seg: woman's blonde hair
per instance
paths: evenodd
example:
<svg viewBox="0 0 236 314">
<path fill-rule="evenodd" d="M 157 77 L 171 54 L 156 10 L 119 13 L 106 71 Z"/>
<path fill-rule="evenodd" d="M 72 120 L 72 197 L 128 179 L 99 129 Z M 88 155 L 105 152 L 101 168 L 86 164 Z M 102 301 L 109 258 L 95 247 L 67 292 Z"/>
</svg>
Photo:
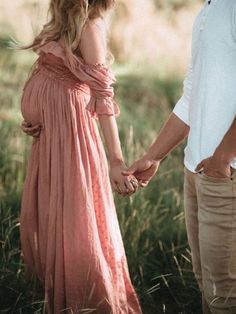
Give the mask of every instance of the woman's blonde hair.
<svg viewBox="0 0 236 314">
<path fill-rule="evenodd" d="M 26 46 L 21 48 L 28 49 L 33 49 L 34 51 L 48 42 L 53 41 L 62 40 L 64 44 L 67 51 L 71 53 L 77 49 L 79 45 L 81 34 L 83 27 L 88 20 L 97 18 L 102 17 L 103 13 L 110 9 L 114 4 L 115 0 L 51 0 L 48 13 L 50 17 L 49 22 L 44 25 L 42 31 L 36 36 L 31 45 Z"/>
</svg>

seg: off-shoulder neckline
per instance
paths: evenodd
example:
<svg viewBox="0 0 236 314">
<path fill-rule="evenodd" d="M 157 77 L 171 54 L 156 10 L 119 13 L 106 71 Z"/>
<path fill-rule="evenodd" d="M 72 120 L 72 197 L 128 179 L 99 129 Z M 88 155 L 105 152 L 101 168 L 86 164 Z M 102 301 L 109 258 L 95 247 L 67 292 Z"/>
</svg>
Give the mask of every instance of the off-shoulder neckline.
<svg viewBox="0 0 236 314">
<path fill-rule="evenodd" d="M 74 52 L 73 53 L 72 55 L 75 60 L 76 61 L 91 69 L 105 69 L 107 70 L 109 68 L 107 64 L 103 63 L 99 63 L 93 64 L 86 62 L 83 57 L 79 55 Z M 65 49 L 62 42 L 59 40 L 57 41 L 50 41 L 39 47 L 36 52 L 40 52 L 42 49 L 43 53 L 45 49 L 44 48 L 48 45 L 57 45 L 58 47 L 58 48 L 62 49 L 65 58 L 66 56 L 67 58 L 66 54 Z M 53 48 L 52 51 L 48 51 L 48 53 L 52 53 L 53 52 Z"/>
</svg>

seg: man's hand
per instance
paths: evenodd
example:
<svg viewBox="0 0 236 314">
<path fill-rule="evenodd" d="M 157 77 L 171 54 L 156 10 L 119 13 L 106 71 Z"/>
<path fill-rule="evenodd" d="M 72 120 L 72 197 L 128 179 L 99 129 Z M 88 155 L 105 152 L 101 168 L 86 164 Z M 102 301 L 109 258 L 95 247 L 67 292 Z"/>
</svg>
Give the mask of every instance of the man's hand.
<svg viewBox="0 0 236 314">
<path fill-rule="evenodd" d="M 229 161 L 220 159 L 213 155 L 214 156 L 212 156 L 201 161 L 198 165 L 195 170 L 196 172 L 200 172 L 202 170 L 205 172 L 203 173 L 210 177 L 221 178 L 227 178 L 231 176 L 231 170 L 230 163 Z"/>
<path fill-rule="evenodd" d="M 140 186 L 142 187 L 146 187 L 152 178 L 153 178 L 157 171 L 159 166 L 160 162 L 155 160 L 151 160 L 144 156 L 144 157 L 134 162 L 132 166 L 125 171 L 122 171 L 123 175 L 127 176 L 134 175 L 138 181 Z"/>
<path fill-rule="evenodd" d="M 161 161 L 179 144 L 186 138 L 190 130 L 189 126 L 185 123 L 173 113 L 172 113 L 160 132 L 153 144 L 149 148 L 146 153 L 144 157 L 139 160 L 135 161 L 133 165 L 127 171 L 123 171 L 124 176 L 134 175 L 139 182 L 139 185 L 142 187 L 147 186 L 150 181 L 156 173 L 159 167 Z"/>
<path fill-rule="evenodd" d="M 207 176 L 219 178 L 227 178 L 231 176 L 231 170 L 230 166 L 236 156 L 236 148 L 235 144 L 236 132 L 236 119 L 235 117 L 231 126 L 212 156 L 203 160 L 197 167 L 196 170 L 198 172 L 202 169 Z"/>
</svg>

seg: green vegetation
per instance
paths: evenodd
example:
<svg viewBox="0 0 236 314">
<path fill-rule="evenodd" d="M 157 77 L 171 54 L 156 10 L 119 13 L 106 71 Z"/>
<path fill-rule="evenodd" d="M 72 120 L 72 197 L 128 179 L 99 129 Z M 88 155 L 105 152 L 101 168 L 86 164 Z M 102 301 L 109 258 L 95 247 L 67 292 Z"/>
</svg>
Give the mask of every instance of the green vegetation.
<svg viewBox="0 0 236 314">
<path fill-rule="evenodd" d="M 189 314 L 200 314 L 199 293 L 191 268 L 190 254 L 187 242 L 184 221 L 182 194 L 183 177 L 182 148 L 178 148 L 175 152 L 164 161 L 156 177 L 145 190 L 141 190 L 131 198 L 116 197 L 117 210 L 124 240 L 132 279 L 140 297 L 145 314 L 159 314 L 163 313 L 176 314 L 184 313 Z M 0 218 L 1 222 L 0 233 L 1 254 L 0 261 L 0 313 L 43 313 L 43 305 L 42 296 L 35 282 L 28 282 L 24 276 L 24 267 L 20 252 L 19 239 L 19 224 L 18 220 L 22 187 L 26 169 L 27 154 L 31 140 L 21 133 L 19 126 L 21 121 L 20 110 L 20 102 L 21 90 L 33 58 L 31 54 L 26 52 L 16 52 L 6 49 L 3 44 L 0 50 L 1 57 L 0 62 L 0 165 Z M 144 150 L 150 143 L 173 107 L 181 92 L 183 79 L 173 75 L 166 77 L 153 70 L 135 65 L 115 65 L 119 84 L 116 88 L 117 97 L 121 104 L 122 114 L 118 120 L 124 152 L 128 163 L 142 154 Z"/>
</svg>

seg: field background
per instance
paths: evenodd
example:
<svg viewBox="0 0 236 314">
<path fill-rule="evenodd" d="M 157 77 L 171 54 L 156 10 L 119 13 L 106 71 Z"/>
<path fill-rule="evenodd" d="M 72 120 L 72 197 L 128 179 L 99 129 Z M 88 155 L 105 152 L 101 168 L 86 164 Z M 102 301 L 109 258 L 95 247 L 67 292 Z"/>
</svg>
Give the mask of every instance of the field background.
<svg viewBox="0 0 236 314">
<path fill-rule="evenodd" d="M 110 32 L 110 48 L 115 57 L 114 69 L 117 77 L 116 95 L 121 107 L 122 113 L 118 121 L 123 149 L 128 164 L 141 155 L 152 141 L 182 93 L 182 81 L 190 56 L 191 30 L 194 18 L 201 5 L 201 1 L 165 0 L 118 0 L 115 11 L 109 16 Z M 147 189 L 140 191 L 131 198 L 123 198 L 116 196 L 117 209 L 132 278 L 143 306 L 144 314 L 159 314 L 163 313 L 174 314 L 200 314 L 199 293 L 192 271 L 191 259 L 186 237 L 183 208 L 183 164 L 183 147 L 178 147 L 163 163 L 158 174 Z M 9 49 L 9 44 L 12 38 L 22 43 L 29 43 L 46 20 L 47 0 L 1 0 L 0 5 L 0 222 L 0 313 L 44 313 L 43 294 L 38 292 L 37 282 L 28 282 L 24 277 L 19 241 L 19 212 L 23 181 L 25 176 L 27 156 L 31 140 L 22 134 L 19 127 L 21 120 L 19 105 L 22 88 L 30 67 L 36 56 L 29 52 Z"/>
</svg>

